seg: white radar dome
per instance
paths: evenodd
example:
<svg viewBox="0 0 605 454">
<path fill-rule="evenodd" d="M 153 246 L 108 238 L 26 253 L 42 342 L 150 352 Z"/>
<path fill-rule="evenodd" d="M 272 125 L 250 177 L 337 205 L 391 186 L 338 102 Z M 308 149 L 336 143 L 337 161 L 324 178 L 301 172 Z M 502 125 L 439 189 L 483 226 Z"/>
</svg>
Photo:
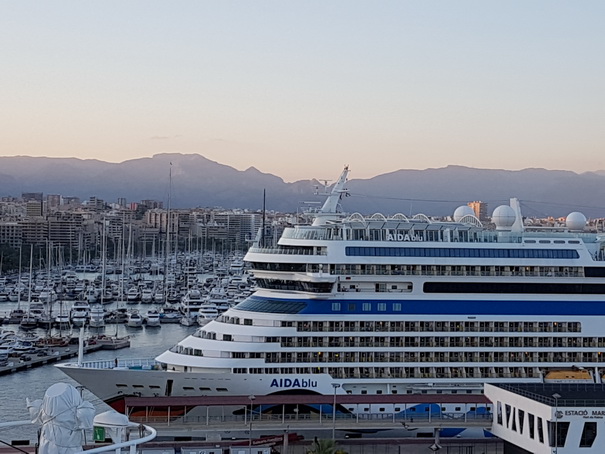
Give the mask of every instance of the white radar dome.
<svg viewBox="0 0 605 454">
<path fill-rule="evenodd" d="M 587 220 L 583 214 L 579 212 L 572 212 L 567 216 L 566 221 L 566 225 L 568 229 L 573 230 L 583 230 L 586 224 Z"/>
<path fill-rule="evenodd" d="M 467 205 L 462 205 L 464 206 L 460 206 L 454 211 L 453 218 L 455 222 L 460 222 L 461 219 L 466 216 L 471 215 L 475 215 L 474 211 L 471 207 Z"/>
<path fill-rule="evenodd" d="M 492 221 L 496 226 L 497 229 L 502 230 L 510 229 L 515 222 L 516 218 L 515 212 L 511 206 L 505 205 L 501 205 L 496 208 L 493 212 L 492 217 Z"/>
</svg>

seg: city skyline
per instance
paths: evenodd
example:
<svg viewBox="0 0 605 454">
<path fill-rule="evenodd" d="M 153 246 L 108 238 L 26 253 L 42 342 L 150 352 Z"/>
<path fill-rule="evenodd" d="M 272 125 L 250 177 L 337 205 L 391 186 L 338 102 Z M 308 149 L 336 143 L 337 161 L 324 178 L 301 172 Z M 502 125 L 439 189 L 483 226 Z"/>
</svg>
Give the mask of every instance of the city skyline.
<svg viewBox="0 0 605 454">
<path fill-rule="evenodd" d="M 334 169 L 350 164 L 356 178 L 367 178 L 401 169 L 441 168 L 450 165 L 512 170 L 537 167 L 585 172 L 605 169 L 603 128 L 605 31 L 601 24 L 605 6 L 600 2 L 511 2 L 490 5 L 482 2 L 386 1 L 371 5 L 360 1 L 308 2 L 181 2 L 177 5 L 151 1 L 81 3 L 72 1 L 45 3 L 27 1 L 3 5 L 0 33 L 4 43 L 0 96 L 5 107 L 0 114 L 4 129 L 0 142 L 0 156 L 72 157 L 118 162 L 166 153 L 195 153 L 242 171 L 251 166 L 289 181 L 331 177 Z"/>
</svg>

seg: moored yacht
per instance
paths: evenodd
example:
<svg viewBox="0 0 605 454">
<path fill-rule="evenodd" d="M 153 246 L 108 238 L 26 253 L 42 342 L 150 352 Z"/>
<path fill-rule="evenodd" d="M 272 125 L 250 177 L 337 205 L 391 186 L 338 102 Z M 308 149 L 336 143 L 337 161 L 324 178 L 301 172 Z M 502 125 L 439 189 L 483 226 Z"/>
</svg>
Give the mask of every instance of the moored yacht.
<svg viewBox="0 0 605 454">
<path fill-rule="evenodd" d="M 160 313 L 156 310 L 148 310 L 145 316 L 145 325 L 148 327 L 159 327 L 161 326 L 160 321 Z"/>
<path fill-rule="evenodd" d="M 126 323 L 128 327 L 134 328 L 138 328 L 142 327 L 143 323 L 143 318 L 140 313 L 136 310 L 132 310 L 128 312 Z"/>
<path fill-rule="evenodd" d="M 89 326 L 92 328 L 101 328 L 105 326 L 105 318 L 106 312 L 101 303 L 97 303 L 90 306 L 89 321 Z"/>
<path fill-rule="evenodd" d="M 183 314 L 190 313 L 197 313 L 204 300 L 202 293 L 199 289 L 194 287 L 188 290 L 181 300 L 180 310 Z"/>
<path fill-rule="evenodd" d="M 215 304 L 207 303 L 203 303 L 200 307 L 197 318 L 197 323 L 201 326 L 205 325 L 211 321 L 216 319 L 219 315 L 219 310 Z"/>
<path fill-rule="evenodd" d="M 88 323 L 89 319 L 90 311 L 90 304 L 86 301 L 75 301 L 70 311 L 70 319 L 72 326 L 77 327 L 83 326 Z"/>
</svg>

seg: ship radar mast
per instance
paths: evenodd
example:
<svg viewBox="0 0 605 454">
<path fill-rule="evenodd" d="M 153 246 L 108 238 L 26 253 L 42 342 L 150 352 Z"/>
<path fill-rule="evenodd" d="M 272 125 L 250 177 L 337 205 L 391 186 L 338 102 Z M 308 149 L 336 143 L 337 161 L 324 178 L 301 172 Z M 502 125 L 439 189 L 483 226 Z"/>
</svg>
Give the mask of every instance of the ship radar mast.
<svg viewBox="0 0 605 454">
<path fill-rule="evenodd" d="M 512 232 L 521 233 L 524 231 L 523 219 L 521 211 L 521 207 L 518 198 L 510 198 L 510 205 L 514 212 L 515 216 L 515 221 L 511 228 Z"/>
<path fill-rule="evenodd" d="M 347 193 L 347 189 L 345 187 L 349 170 L 348 166 L 345 167 L 339 178 L 332 189 L 322 207 L 317 214 L 313 223 L 314 226 L 322 225 L 326 223 L 330 220 L 335 220 L 339 218 L 337 214 L 337 207 L 342 195 Z"/>
</svg>

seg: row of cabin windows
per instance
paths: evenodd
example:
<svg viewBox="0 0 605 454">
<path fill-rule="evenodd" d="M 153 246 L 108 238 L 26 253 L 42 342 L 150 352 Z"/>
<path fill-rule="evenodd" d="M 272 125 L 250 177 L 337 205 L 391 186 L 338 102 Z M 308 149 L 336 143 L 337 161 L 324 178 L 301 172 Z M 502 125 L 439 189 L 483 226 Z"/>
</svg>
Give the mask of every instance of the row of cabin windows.
<svg viewBox="0 0 605 454">
<path fill-rule="evenodd" d="M 301 321 L 295 322 L 297 331 L 302 332 L 581 332 L 581 323 L 577 322 L 513 322 L 491 321 L 408 321 Z M 282 322 L 282 327 L 293 326 L 293 322 Z"/>
<path fill-rule="evenodd" d="M 265 353 L 265 363 L 294 363 L 298 364 L 309 363 L 424 363 L 555 363 L 596 363 L 601 364 L 605 363 L 605 355 L 601 352 L 554 351 L 542 352 L 446 352 L 439 351 L 419 352 L 377 352 L 357 351 L 335 352 L 312 352 L 273 352 Z"/>
<path fill-rule="evenodd" d="M 536 367 L 506 367 L 502 366 L 480 367 L 463 366 L 459 367 L 442 366 L 438 367 L 419 367 L 415 366 L 409 367 L 390 366 L 380 367 L 310 367 L 250 368 L 247 373 L 272 375 L 283 374 L 318 374 L 329 373 L 333 378 L 344 379 L 450 379 L 466 378 L 485 379 L 504 378 L 509 379 L 526 378 L 539 378 L 543 376 L 540 369 Z M 367 391 L 362 390 L 360 394 L 366 394 Z M 472 393 L 472 390 L 467 390 L 466 393 Z M 377 395 L 383 392 L 377 390 Z"/>
<path fill-rule="evenodd" d="M 579 362 L 584 363 L 605 363 L 605 355 L 601 352 L 556 351 L 540 352 L 501 352 L 497 351 L 481 352 L 472 351 L 454 352 L 431 351 L 425 352 L 370 352 L 364 351 L 314 352 L 231 352 L 231 357 L 235 359 L 264 359 L 268 363 L 355 363 L 364 362 L 373 363 L 422 362 L 457 362 L 478 363 L 491 362 L 498 363 L 517 362 L 534 363 L 538 362 L 559 363 Z M 467 345 L 452 343 L 440 345 L 427 345 L 420 343 L 410 343 L 406 345 L 366 343 L 347 345 L 351 347 L 406 347 L 410 348 L 427 347 L 467 347 Z M 203 356 L 203 350 L 186 347 L 178 346 L 174 350 L 182 355 Z M 500 342 L 485 347 L 516 347 L 505 342 Z M 572 345 L 566 345 L 559 348 L 579 348 Z M 604 347 L 605 343 L 601 343 L 600 347 Z M 508 339 L 499 339 L 505 341 Z"/>
<path fill-rule="evenodd" d="M 327 337 L 266 337 L 267 342 L 279 342 L 281 347 L 289 348 L 312 347 L 387 347 L 391 348 L 398 347 L 412 348 L 445 347 L 473 348 L 478 347 L 493 347 L 497 348 L 516 347 L 543 348 L 551 347 L 560 348 L 594 348 L 605 347 L 605 337 L 509 337 L 483 336 L 461 337 L 429 336 L 424 337 L 416 336 L 360 336 L 340 337 L 331 336 Z"/>
</svg>

